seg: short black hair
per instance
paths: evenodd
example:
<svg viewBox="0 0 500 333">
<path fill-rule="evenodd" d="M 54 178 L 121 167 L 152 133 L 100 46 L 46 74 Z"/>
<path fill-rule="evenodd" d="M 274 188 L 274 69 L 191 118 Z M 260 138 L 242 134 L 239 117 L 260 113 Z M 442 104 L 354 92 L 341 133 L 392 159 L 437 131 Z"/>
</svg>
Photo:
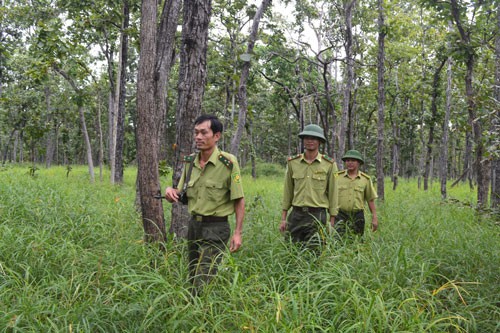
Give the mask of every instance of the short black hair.
<svg viewBox="0 0 500 333">
<path fill-rule="evenodd" d="M 196 119 L 194 123 L 195 126 L 200 124 L 208 120 L 210 121 L 210 127 L 212 131 L 214 134 L 219 132 L 222 133 L 223 131 L 223 125 L 219 119 L 214 115 L 208 114 L 204 114 L 196 118 Z"/>
</svg>

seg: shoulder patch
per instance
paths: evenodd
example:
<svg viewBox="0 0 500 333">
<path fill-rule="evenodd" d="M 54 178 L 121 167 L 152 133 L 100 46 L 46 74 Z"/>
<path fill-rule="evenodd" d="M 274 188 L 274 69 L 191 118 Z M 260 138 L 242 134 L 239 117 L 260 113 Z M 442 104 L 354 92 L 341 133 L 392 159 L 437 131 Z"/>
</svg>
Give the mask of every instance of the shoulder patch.
<svg viewBox="0 0 500 333">
<path fill-rule="evenodd" d="M 225 166 L 231 170 L 232 170 L 233 166 L 233 162 L 228 158 L 221 153 L 218 157 L 219 161 L 221 161 Z"/>
<path fill-rule="evenodd" d="M 194 154 L 184 156 L 183 159 L 184 162 L 190 162 L 194 161 L 196 154 L 197 153 L 192 153 Z"/>
<path fill-rule="evenodd" d="M 289 156 L 287 160 L 290 161 L 298 158 L 302 156 L 302 154 L 296 154 L 298 155 L 290 156 Z"/>
<path fill-rule="evenodd" d="M 346 170 L 341 170 L 339 171 L 338 171 L 334 174 L 338 175 L 341 175 L 346 173 L 348 171 Z"/>
<path fill-rule="evenodd" d="M 363 172 L 360 171 L 360 174 L 366 178 L 370 180 L 371 180 L 371 177 L 367 174 Z"/>
<path fill-rule="evenodd" d="M 324 159 L 329 162 L 332 163 L 336 162 L 335 161 L 333 158 L 325 154 L 322 155 L 323 159 Z"/>
</svg>

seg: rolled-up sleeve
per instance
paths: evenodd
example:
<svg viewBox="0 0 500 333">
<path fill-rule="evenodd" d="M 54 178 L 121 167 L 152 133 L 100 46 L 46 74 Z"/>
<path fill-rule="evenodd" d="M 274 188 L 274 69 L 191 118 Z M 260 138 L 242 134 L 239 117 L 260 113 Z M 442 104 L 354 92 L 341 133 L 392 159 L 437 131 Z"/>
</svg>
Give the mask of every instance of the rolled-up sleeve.
<svg viewBox="0 0 500 333">
<path fill-rule="evenodd" d="M 336 179 L 338 168 L 336 163 L 333 163 L 332 168 L 331 166 L 328 185 L 328 192 L 329 212 L 330 216 L 336 216 L 338 213 L 338 208 L 339 204 L 338 199 L 338 187 Z"/>
</svg>

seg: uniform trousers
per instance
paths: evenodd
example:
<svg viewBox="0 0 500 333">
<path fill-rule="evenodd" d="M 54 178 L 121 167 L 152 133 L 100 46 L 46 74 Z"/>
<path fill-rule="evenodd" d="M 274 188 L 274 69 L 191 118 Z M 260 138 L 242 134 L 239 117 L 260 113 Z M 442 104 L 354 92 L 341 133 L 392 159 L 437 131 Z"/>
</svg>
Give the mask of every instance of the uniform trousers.
<svg viewBox="0 0 500 333">
<path fill-rule="evenodd" d="M 364 211 L 362 210 L 354 211 L 350 212 L 339 210 L 339 212 L 335 219 L 334 229 L 340 237 L 348 233 L 353 233 L 361 236 L 364 234 L 365 222 Z"/>
<path fill-rule="evenodd" d="M 190 279 L 196 291 L 205 284 L 207 284 L 217 273 L 217 269 L 222 259 L 223 254 L 227 247 L 227 243 L 230 237 L 230 227 L 228 221 L 213 221 L 208 222 L 199 220 L 195 215 L 189 220 L 187 237 L 188 243 L 188 249 L 189 271 Z"/>
<path fill-rule="evenodd" d="M 293 242 L 302 242 L 323 243 L 321 235 L 319 234 L 319 230 L 326 225 L 326 209 L 322 208 L 304 207 L 296 207 L 294 206 L 287 220 L 287 234 Z"/>
</svg>

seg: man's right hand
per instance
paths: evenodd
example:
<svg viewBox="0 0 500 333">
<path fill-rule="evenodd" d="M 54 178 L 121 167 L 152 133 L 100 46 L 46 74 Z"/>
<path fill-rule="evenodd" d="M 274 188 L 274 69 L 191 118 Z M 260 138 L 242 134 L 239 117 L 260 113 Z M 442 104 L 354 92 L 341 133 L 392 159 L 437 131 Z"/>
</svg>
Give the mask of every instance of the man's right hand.
<svg viewBox="0 0 500 333">
<path fill-rule="evenodd" d="M 165 191 L 165 199 L 171 203 L 178 202 L 179 196 L 179 190 L 171 187 L 167 187 L 167 188 Z"/>
</svg>

